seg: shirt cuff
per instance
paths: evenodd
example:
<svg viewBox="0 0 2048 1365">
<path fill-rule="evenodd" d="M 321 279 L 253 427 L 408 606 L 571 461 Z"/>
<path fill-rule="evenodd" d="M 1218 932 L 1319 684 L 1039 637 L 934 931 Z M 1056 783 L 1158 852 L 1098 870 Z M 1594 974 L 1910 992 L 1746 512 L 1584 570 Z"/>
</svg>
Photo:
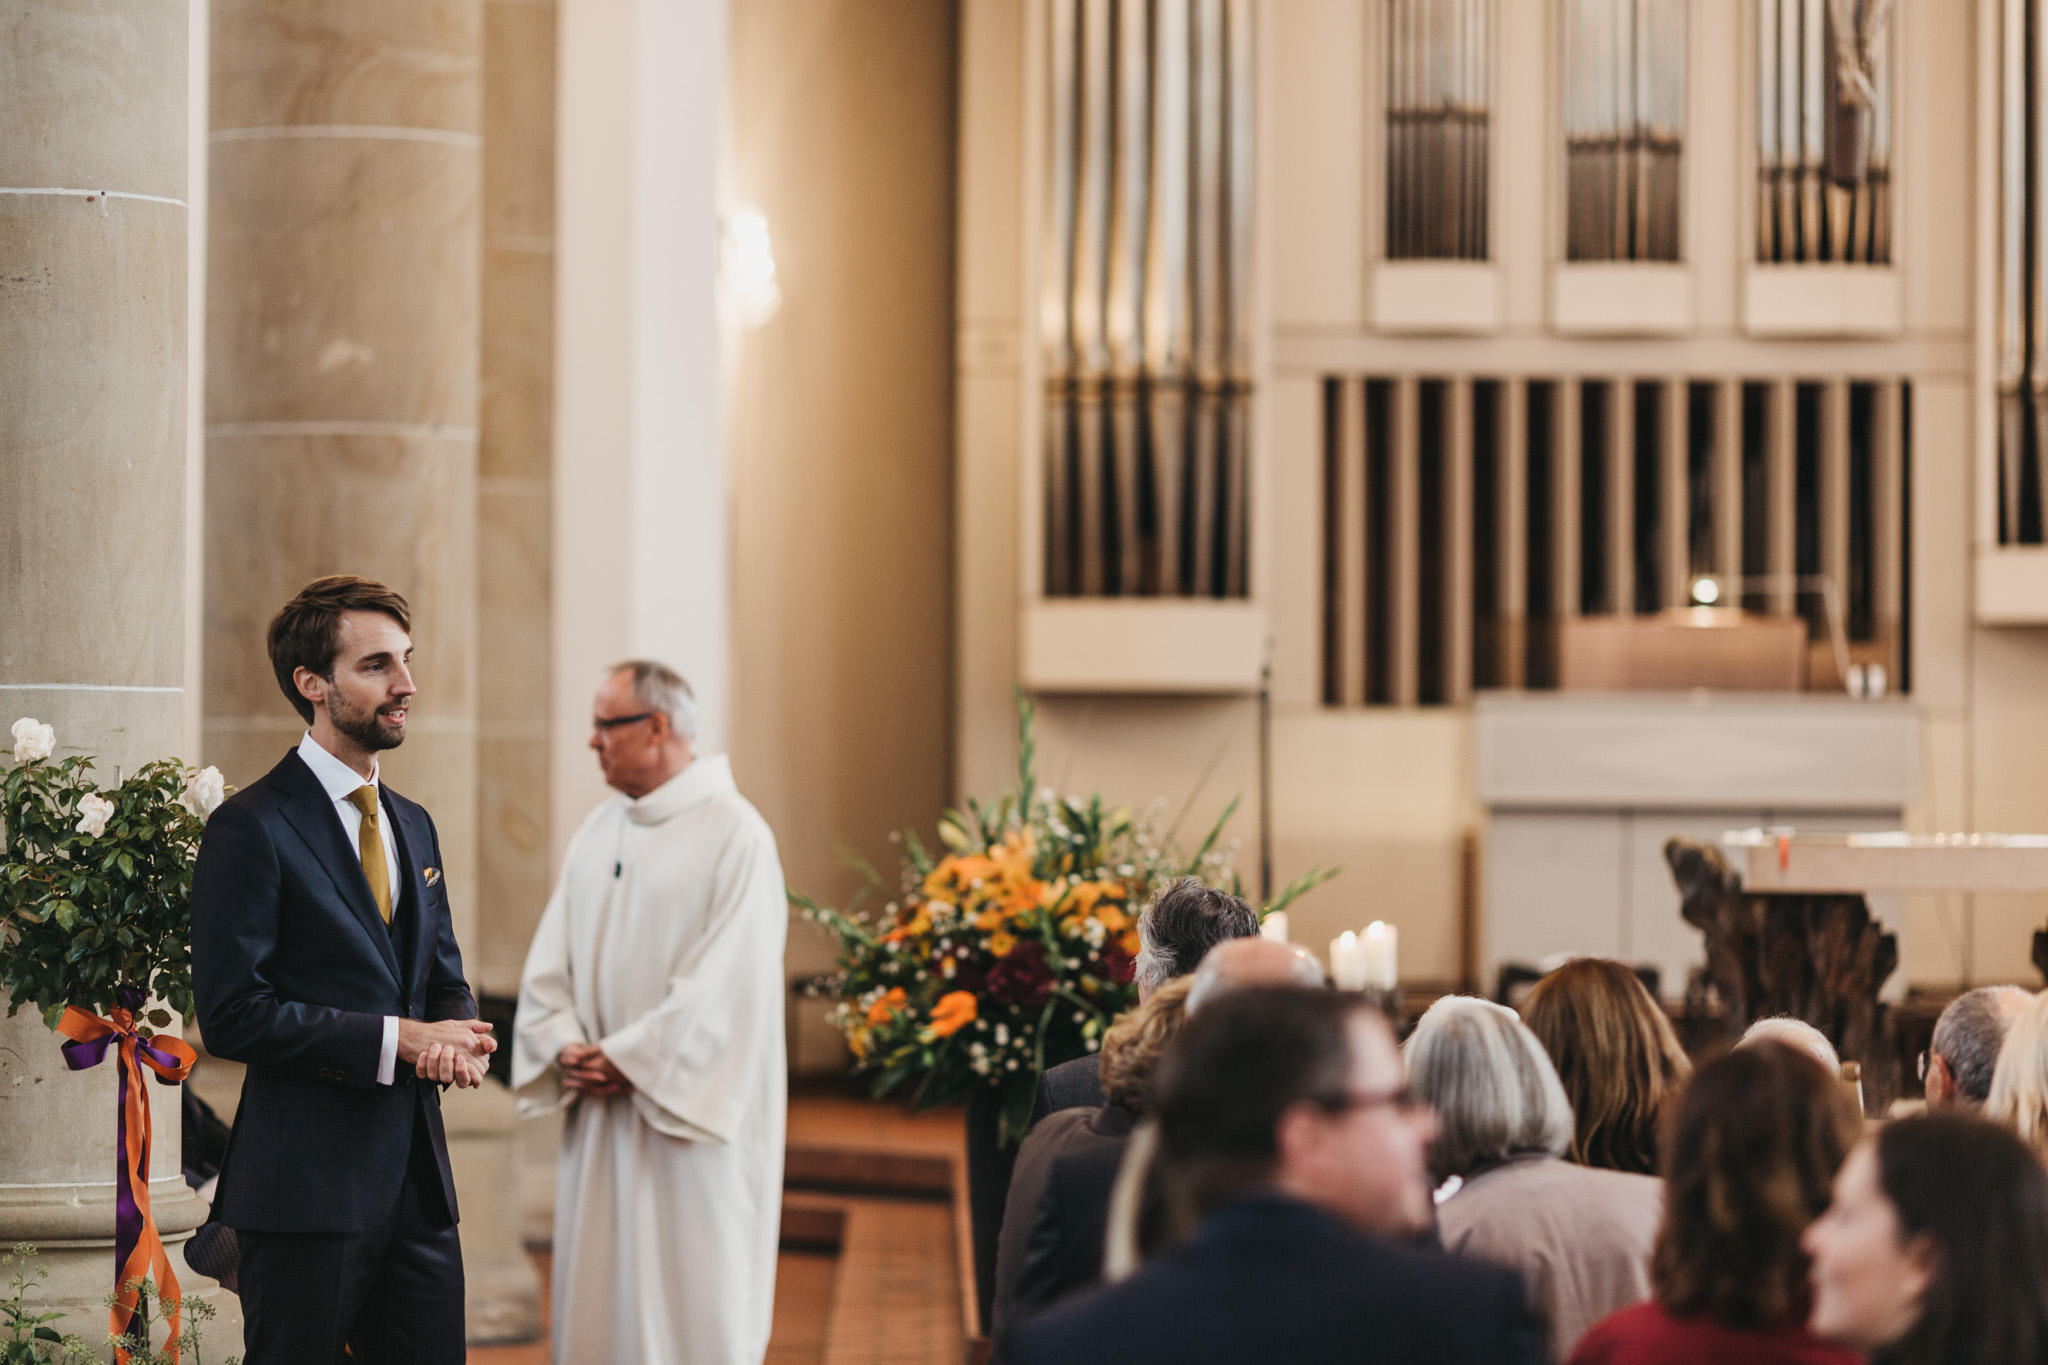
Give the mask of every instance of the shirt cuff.
<svg viewBox="0 0 2048 1365">
<path fill-rule="evenodd" d="M 383 1023 L 383 1035 L 378 1065 L 377 1084 L 387 1086 L 394 1084 L 399 1028 L 398 1016 L 385 1016 Z"/>
</svg>

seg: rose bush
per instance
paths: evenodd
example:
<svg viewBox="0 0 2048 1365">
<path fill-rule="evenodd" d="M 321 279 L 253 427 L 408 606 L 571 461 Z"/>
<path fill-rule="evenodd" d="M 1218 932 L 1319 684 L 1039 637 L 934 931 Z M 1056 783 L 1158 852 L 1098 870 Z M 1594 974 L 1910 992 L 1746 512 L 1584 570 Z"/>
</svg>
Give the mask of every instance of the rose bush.
<svg viewBox="0 0 2048 1365">
<path fill-rule="evenodd" d="M 104 1016 L 117 1005 L 119 991 L 128 987 L 185 1015 L 193 1010 L 189 958 L 191 874 L 205 819 L 227 790 L 217 769 L 194 772 L 175 759 L 153 761 L 109 790 L 92 783 L 93 760 L 81 754 L 54 761 L 54 728 L 26 717 L 13 724 L 16 762 L 0 784 L 0 987 L 8 994 L 8 1014 L 33 1005 L 53 1029 L 68 1004 Z M 169 1012 L 155 1007 L 142 1031 L 172 1023 Z"/>
</svg>

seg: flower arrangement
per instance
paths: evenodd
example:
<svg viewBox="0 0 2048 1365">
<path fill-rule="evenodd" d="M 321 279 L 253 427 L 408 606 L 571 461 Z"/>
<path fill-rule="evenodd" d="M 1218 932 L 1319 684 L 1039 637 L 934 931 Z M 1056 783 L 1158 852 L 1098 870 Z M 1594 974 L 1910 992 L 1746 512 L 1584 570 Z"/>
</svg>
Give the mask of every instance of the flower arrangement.
<svg viewBox="0 0 2048 1365">
<path fill-rule="evenodd" d="M 0 1254 L 0 1267 L 14 1267 L 8 1286 L 12 1297 L 0 1297 L 0 1365 L 97 1365 L 101 1358 L 94 1344 L 79 1336 L 60 1333 L 51 1325 L 67 1316 L 62 1311 L 35 1312 L 29 1301 L 30 1293 L 40 1291 L 49 1271 L 37 1262 L 35 1246 L 17 1242 L 9 1253 Z M 129 1355 L 130 1365 L 201 1365 L 201 1326 L 216 1315 L 214 1307 L 201 1299 L 185 1302 L 158 1300 L 161 1307 L 184 1318 L 184 1328 L 175 1341 L 166 1340 L 161 1351 L 130 1339 L 108 1338 L 108 1344 Z M 133 1286 L 145 1300 L 157 1297 L 146 1281 Z M 229 1357 L 225 1365 L 238 1365 L 240 1357 Z"/>
<path fill-rule="evenodd" d="M 89 781 L 93 760 L 81 754 L 51 762 L 57 740 L 51 726 L 25 717 L 12 726 L 14 764 L 0 784 L 0 983 L 7 993 L 10 1018 L 25 1004 L 39 1008 L 46 1025 L 71 1040 L 61 1045 L 67 1066 L 82 1071 L 114 1056 L 119 1117 L 116 1165 L 115 1291 L 108 1304 L 117 1362 L 154 1361 L 148 1338 L 149 1302 L 155 1297 L 167 1315 L 174 1359 L 184 1335 L 178 1282 L 150 1212 L 148 1180 L 152 1125 L 142 1072 L 155 1071 L 161 1083 L 182 1083 L 197 1056 L 178 1038 L 156 1033 L 193 1010 L 189 941 L 193 868 L 205 822 L 227 791 L 218 769 L 191 770 L 175 759 L 156 760 L 108 790 Z"/>
<path fill-rule="evenodd" d="M 1144 904 L 1177 877 L 1188 876 L 1243 894 L 1234 866 L 1236 844 L 1221 837 L 1238 803 L 1233 800 L 1193 853 L 1182 853 L 1162 825 L 1163 802 L 1139 814 L 1106 807 L 1101 797 L 1058 797 L 1036 784 L 1033 708 L 1020 696 L 1020 759 L 1018 788 L 987 805 L 968 798 L 965 811 L 947 811 L 936 828 L 943 852 L 930 851 L 912 830 L 895 837 L 904 854 L 900 887 L 878 914 L 833 910 L 793 891 L 791 900 L 837 938 L 838 969 L 810 985 L 811 993 L 837 1002 L 828 1017 L 845 1035 L 859 1073 L 870 1074 L 877 1097 L 914 1085 L 917 1106 L 927 1109 L 987 1085 L 1000 1093 L 999 1143 L 1014 1144 L 1029 1124 L 1038 1078 L 1046 1068 L 1097 1050 L 1108 1024 L 1136 999 L 1137 916 Z M 1277 910 L 1334 873 L 1315 870 L 1285 889 L 1263 913 Z M 889 893 L 878 873 L 859 864 L 872 892 Z"/>
<path fill-rule="evenodd" d="M 191 878 L 205 820 L 227 791 L 217 768 L 192 771 L 174 759 L 157 760 L 105 791 L 88 780 L 92 758 L 78 755 L 51 762 L 56 740 L 52 727 L 24 717 L 12 726 L 14 764 L 0 787 L 0 985 L 8 994 L 8 1014 L 33 1004 L 54 1030 L 69 1006 L 104 1015 L 120 1006 L 124 989 L 140 1000 L 160 1000 L 183 1015 L 193 1011 L 189 951 Z M 149 1011 L 139 1029 L 143 1037 L 172 1023 L 171 1013 L 160 1007 Z"/>
</svg>

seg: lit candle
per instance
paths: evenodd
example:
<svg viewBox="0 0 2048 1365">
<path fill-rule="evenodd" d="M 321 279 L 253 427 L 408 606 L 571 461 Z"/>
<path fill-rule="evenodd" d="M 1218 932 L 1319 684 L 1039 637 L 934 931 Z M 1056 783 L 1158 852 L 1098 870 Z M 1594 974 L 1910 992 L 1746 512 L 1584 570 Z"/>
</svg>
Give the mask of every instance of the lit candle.
<svg viewBox="0 0 2048 1365">
<path fill-rule="evenodd" d="M 1394 990 L 1398 984 L 1398 931 L 1396 927 L 1382 921 L 1374 921 L 1367 928 L 1358 946 L 1365 985 L 1384 990 Z"/>
<path fill-rule="evenodd" d="M 1289 920 L 1287 911 L 1282 910 L 1269 913 L 1261 924 L 1261 936 L 1268 940 L 1287 944 L 1289 940 Z"/>
<path fill-rule="evenodd" d="M 1361 989 L 1366 985 L 1365 972 L 1365 958 L 1358 936 L 1352 931 L 1346 930 L 1330 944 L 1330 971 L 1335 986 L 1340 989 L 1353 990 Z"/>
</svg>

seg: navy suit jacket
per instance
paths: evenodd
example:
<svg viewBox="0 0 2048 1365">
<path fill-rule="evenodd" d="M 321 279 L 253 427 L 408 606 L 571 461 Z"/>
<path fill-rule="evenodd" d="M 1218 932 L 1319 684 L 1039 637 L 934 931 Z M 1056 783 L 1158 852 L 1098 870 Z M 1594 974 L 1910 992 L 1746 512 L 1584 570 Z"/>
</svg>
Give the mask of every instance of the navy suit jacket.
<svg viewBox="0 0 2048 1365">
<path fill-rule="evenodd" d="M 1405 1247 L 1356 1231 L 1320 1209 L 1273 1192 L 1242 1197 L 1207 1217 L 1188 1241 L 1154 1258 L 1128 1279 L 1059 1304 L 1023 1322 L 1003 1343 L 1004 1360 L 1022 1365 L 1233 1365 L 1266 1361 L 1303 1365 L 1541 1365 L 1548 1345 L 1517 1273 L 1488 1264 Z"/>
<path fill-rule="evenodd" d="M 393 1086 L 376 1084 L 386 1015 L 425 1021 L 476 1017 L 453 932 L 445 877 L 425 875 L 442 866 L 436 831 L 427 811 L 383 785 L 381 805 L 398 849 L 400 895 L 387 929 L 331 798 L 294 749 L 271 772 L 225 801 L 210 817 L 195 867 L 192 900 L 192 971 L 200 1029 L 209 1054 L 246 1064 L 247 1074 L 214 1205 L 219 1222 L 242 1230 L 297 1233 L 361 1233 L 391 1212 L 408 1172 L 417 1126 L 430 1146 L 444 1208 L 435 1211 L 431 1188 L 421 1191 L 426 1207 L 452 1224 L 458 1214 L 436 1089 L 400 1063 Z"/>
</svg>

